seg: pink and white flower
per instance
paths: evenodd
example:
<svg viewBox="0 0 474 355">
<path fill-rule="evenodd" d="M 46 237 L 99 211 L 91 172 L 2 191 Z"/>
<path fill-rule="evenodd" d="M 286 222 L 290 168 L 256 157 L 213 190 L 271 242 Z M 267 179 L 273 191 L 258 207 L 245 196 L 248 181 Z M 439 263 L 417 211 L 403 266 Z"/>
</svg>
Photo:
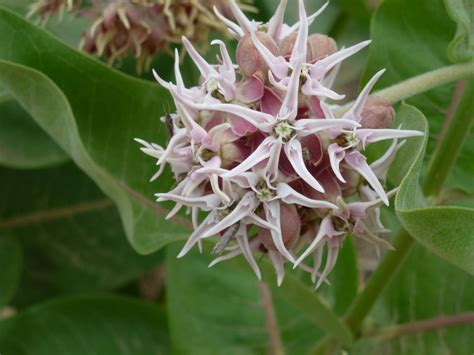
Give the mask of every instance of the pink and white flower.
<svg viewBox="0 0 474 355">
<path fill-rule="evenodd" d="M 385 192 L 384 187 L 389 167 L 404 142 L 399 139 L 423 135 L 417 131 L 387 128 L 393 121 L 394 111 L 385 99 L 373 97 L 368 101 L 370 91 L 384 71 L 376 74 L 368 83 L 350 109 L 337 118 L 327 100 L 337 100 L 343 97 L 331 90 L 340 63 L 369 44 L 369 40 L 337 52 L 331 38 L 309 39 L 308 26 L 324 9 L 307 18 L 303 1 L 299 1 L 299 22 L 291 27 L 282 22 L 287 1 L 282 0 L 274 17 L 266 24 L 247 19 L 232 0 L 228 4 L 238 24 L 232 22 L 216 12 L 236 38 L 251 50 L 250 56 L 238 56 L 235 65 L 222 41 L 212 41 L 220 50 L 220 59 L 217 64 L 209 64 L 184 37 L 183 43 L 202 76 L 201 84 L 190 88 L 185 87 L 179 66 L 179 58 L 176 51 L 175 68 L 176 83 L 166 82 L 154 71 L 156 80 L 172 94 L 177 112 L 164 118 L 169 130 L 169 141 L 166 147 L 140 140 L 142 151 L 156 159 L 159 167 L 154 179 L 158 178 L 169 164 L 178 184 L 169 192 L 156 194 L 158 201 L 172 201 L 176 204 L 167 217 L 171 217 L 185 207 L 192 217 L 194 230 L 177 257 L 185 256 L 196 244 L 201 249 L 203 241 L 218 237 L 213 253 L 218 255 L 210 266 L 242 254 L 258 278 L 262 276 L 254 255 L 260 252 L 268 256 L 276 271 L 278 285 L 284 280 L 284 263 L 290 263 L 310 273 L 317 287 L 326 282 L 344 240 L 349 235 L 368 241 L 378 248 L 390 248 L 390 244 L 382 237 L 388 232 L 381 222 L 379 209 L 396 191 Z M 369 164 L 363 153 L 365 146 L 383 140 L 392 140 L 390 147 L 379 159 Z M 315 59 L 308 55 L 308 48 L 319 43 L 326 54 Z M 323 271 L 319 272 L 324 253 L 328 253 Z M 280 47 L 291 48 L 289 54 L 280 52 Z M 258 56 L 256 65 L 251 63 Z M 304 263 L 311 256 L 310 264 Z"/>
</svg>

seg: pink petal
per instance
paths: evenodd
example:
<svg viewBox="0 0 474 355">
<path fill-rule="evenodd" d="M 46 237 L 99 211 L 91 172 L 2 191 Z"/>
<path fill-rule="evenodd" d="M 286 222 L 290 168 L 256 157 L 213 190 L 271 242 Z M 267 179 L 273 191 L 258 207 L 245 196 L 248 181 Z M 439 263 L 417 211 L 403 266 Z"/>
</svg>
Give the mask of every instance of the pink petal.
<svg viewBox="0 0 474 355">
<path fill-rule="evenodd" d="M 285 154 L 286 154 L 296 173 L 313 188 L 321 192 L 325 192 L 323 188 L 319 183 L 311 174 L 308 170 L 304 162 L 301 143 L 296 139 L 294 139 L 286 144 L 285 144 L 284 148 Z"/>
<path fill-rule="evenodd" d="M 323 110 L 322 111 L 320 100 L 315 96 L 310 96 L 308 99 L 308 103 L 311 111 L 315 118 L 326 118 L 326 117 Z"/>
<path fill-rule="evenodd" d="M 265 87 L 264 89 L 264 93 L 261 99 L 260 104 L 260 110 L 265 113 L 272 115 L 272 116 L 276 117 L 282 105 L 282 102 L 280 98 L 272 89 Z"/>
<path fill-rule="evenodd" d="M 245 258 L 249 264 L 256 275 L 258 280 L 261 280 L 261 274 L 260 270 L 252 253 L 249 243 L 247 235 L 246 226 L 242 224 L 239 228 L 236 237 L 237 242 Z"/>
<path fill-rule="evenodd" d="M 279 56 L 278 57 L 274 56 L 268 48 L 263 44 L 261 42 L 256 35 L 255 32 L 251 32 L 252 39 L 254 44 L 262 58 L 269 68 L 278 79 L 281 79 L 287 76 L 289 71 L 290 67 L 288 63 L 283 57 Z"/>
<path fill-rule="evenodd" d="M 335 128 L 349 129 L 360 126 L 358 123 L 350 120 L 337 118 L 333 119 L 317 119 L 312 118 L 308 119 L 300 119 L 295 122 L 295 127 L 300 130 L 299 135 L 306 135 L 316 133 L 321 131 L 330 129 Z"/>
<path fill-rule="evenodd" d="M 346 154 L 345 150 L 341 147 L 335 143 L 332 144 L 328 146 L 328 153 L 330 161 L 331 167 L 334 173 L 339 180 L 344 183 L 346 182 L 342 175 L 340 171 L 340 165 L 341 161 L 345 158 Z"/>
<path fill-rule="evenodd" d="M 277 286 L 281 286 L 282 283 L 285 275 L 285 269 L 284 271 L 282 256 L 278 253 L 274 251 L 269 251 L 268 253 L 271 261 L 275 269 L 277 276 Z"/>
<path fill-rule="evenodd" d="M 345 162 L 351 167 L 362 175 L 368 183 L 377 193 L 385 204 L 389 205 L 388 198 L 380 182 L 370 168 L 366 161 L 366 159 L 363 155 L 356 151 L 354 151 L 345 155 Z"/>
<path fill-rule="evenodd" d="M 277 198 L 288 204 L 295 204 L 311 208 L 324 208 L 337 209 L 337 206 L 327 201 L 317 200 L 311 199 L 299 193 L 287 184 L 285 183 L 279 183 L 277 186 Z"/>
<path fill-rule="evenodd" d="M 287 259 L 292 262 L 294 262 L 294 259 L 285 246 L 282 234 L 281 227 L 280 205 L 279 201 L 271 201 L 264 204 L 264 208 L 267 220 L 271 224 L 278 227 L 276 231 L 274 229 L 270 230 L 273 242 L 278 251 Z"/>
<path fill-rule="evenodd" d="M 273 147 L 277 140 L 274 136 L 268 136 L 258 147 L 255 151 L 251 154 L 242 162 L 229 172 L 222 175 L 224 178 L 228 178 L 233 177 L 239 175 L 255 166 L 264 160 L 269 158 Z"/>
<path fill-rule="evenodd" d="M 365 137 L 365 141 L 367 144 L 374 143 L 380 141 L 389 139 L 404 138 L 418 136 L 423 136 L 424 132 L 413 130 L 389 129 L 358 129 L 357 134 Z"/>
<path fill-rule="evenodd" d="M 303 0 L 299 0 L 299 22 L 300 24 L 298 33 L 296 38 L 294 47 L 291 54 L 289 62 L 295 68 L 300 64 L 306 59 L 308 36 L 308 21 Z"/>
<path fill-rule="evenodd" d="M 258 75 L 254 75 L 239 83 L 237 87 L 237 99 L 244 103 L 249 103 L 254 102 L 261 99 L 264 94 L 264 84 Z"/>
<path fill-rule="evenodd" d="M 359 95 L 355 102 L 352 106 L 350 110 L 346 112 L 343 116 L 343 118 L 353 120 L 360 123 L 361 117 L 361 112 L 370 92 L 375 84 L 385 71 L 385 69 L 382 69 L 374 75 L 366 85 Z"/>
<path fill-rule="evenodd" d="M 182 43 L 183 43 L 191 58 L 194 62 L 198 68 L 202 76 L 207 79 L 211 73 L 212 74 L 216 75 L 218 74 L 214 68 L 209 64 L 206 61 L 195 49 L 192 45 L 190 41 L 184 36 L 182 36 Z"/>
<path fill-rule="evenodd" d="M 280 35 L 284 19 L 284 16 L 287 4 L 287 0 L 281 0 L 278 7 L 273 16 L 268 23 L 268 27 L 267 34 L 275 40 L 278 40 Z"/>
</svg>

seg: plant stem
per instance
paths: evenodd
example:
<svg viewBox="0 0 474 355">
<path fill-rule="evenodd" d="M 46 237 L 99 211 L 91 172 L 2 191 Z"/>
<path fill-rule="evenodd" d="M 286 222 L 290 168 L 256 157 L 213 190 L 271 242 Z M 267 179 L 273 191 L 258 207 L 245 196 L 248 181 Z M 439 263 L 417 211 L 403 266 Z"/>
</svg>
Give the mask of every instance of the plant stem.
<svg viewBox="0 0 474 355">
<path fill-rule="evenodd" d="M 360 327 L 364 319 L 376 301 L 378 297 L 388 284 L 394 275 L 395 275 L 414 244 L 414 239 L 405 230 L 401 230 L 394 240 L 393 245 L 396 250 L 387 252 L 377 268 L 368 281 L 365 287 L 353 303 L 346 314 L 345 319 L 348 326 L 357 336 Z"/>
<path fill-rule="evenodd" d="M 427 178 L 424 185 L 424 191 L 425 195 L 430 196 L 437 195 L 440 191 L 451 169 L 455 162 L 458 155 L 462 148 L 463 144 L 467 137 L 474 122 L 474 81 L 469 81 L 465 87 L 460 99 L 458 107 L 444 135 L 440 140 L 428 165 L 428 169 Z"/>
<path fill-rule="evenodd" d="M 376 92 L 373 95 L 384 97 L 393 104 L 416 95 L 458 80 L 474 77 L 474 66 L 470 63 L 465 63 L 448 66 L 425 73 L 406 80 Z M 348 103 L 335 111 L 336 115 L 340 115 L 347 111 L 351 107 L 352 103 Z"/>
<path fill-rule="evenodd" d="M 372 338 L 379 341 L 385 341 L 393 338 L 420 333 L 432 330 L 445 328 L 450 326 L 474 324 L 474 312 L 470 312 L 468 313 L 464 313 L 448 316 L 440 316 L 432 319 L 428 319 L 392 326 L 384 327 L 380 329 L 376 329 L 365 334 L 365 337 Z"/>
</svg>

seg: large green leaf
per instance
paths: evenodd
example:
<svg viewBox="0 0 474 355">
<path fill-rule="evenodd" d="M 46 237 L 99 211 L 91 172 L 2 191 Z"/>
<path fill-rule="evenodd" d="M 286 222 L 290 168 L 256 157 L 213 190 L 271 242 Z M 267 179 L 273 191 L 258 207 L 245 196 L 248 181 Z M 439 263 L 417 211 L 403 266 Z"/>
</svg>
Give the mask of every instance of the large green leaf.
<svg viewBox="0 0 474 355">
<path fill-rule="evenodd" d="M 448 19 L 443 0 L 422 0 L 418 1 L 402 0 L 385 0 L 376 11 L 372 21 L 371 32 L 372 43 L 370 47 L 369 59 L 363 81 L 367 82 L 374 73 L 383 68 L 387 70 L 377 84 L 378 88 L 386 87 L 423 73 L 451 64 L 447 56 L 448 46 L 455 34 L 455 24 Z M 411 98 L 407 102 L 414 105 L 424 113 L 430 123 L 430 137 L 426 154 L 430 155 L 449 113 L 449 108 L 454 92 L 454 83 Z M 472 157 L 474 153 L 474 127 L 448 179 L 450 187 L 474 194 L 472 179 L 474 168 Z"/>
<path fill-rule="evenodd" d="M 272 308 L 272 303 L 262 300 L 262 291 L 255 276 L 242 259 L 225 262 L 211 269 L 207 267 L 212 258 L 206 250 L 203 256 L 195 250 L 182 259 L 177 260 L 178 249 L 176 245 L 167 247 L 167 296 L 171 338 L 178 353 L 207 354 L 234 353 L 245 354 L 264 353 L 269 339 L 268 329 L 269 321 L 266 307 Z M 324 332 L 331 333 L 345 343 L 351 343 L 351 333 L 339 318 L 332 312 L 327 303 L 314 292 L 311 286 L 299 281 L 289 269 L 282 285 L 277 288 L 273 267 L 266 261 L 260 263 L 264 281 L 268 282 L 274 302 L 276 315 L 279 322 L 275 332 L 280 331 L 288 351 L 307 349 Z M 293 336 L 298 329 L 305 329 L 304 333 L 298 333 L 299 338 L 306 344 L 294 344 Z M 292 341 L 286 345 L 286 340 Z"/>
<path fill-rule="evenodd" d="M 399 153 L 393 169 L 400 172 L 413 159 L 413 163 L 401 183 L 395 202 L 396 212 L 405 229 L 418 241 L 430 250 L 470 273 L 474 275 L 474 209 L 455 207 L 428 207 L 423 197 L 419 182 L 420 173 L 423 165 L 423 159 L 426 146 L 426 139 L 416 138 L 411 140 Z M 406 106 L 403 110 L 404 123 L 404 127 L 423 131 L 427 134 L 427 127 L 425 119 L 420 111 Z"/>
<path fill-rule="evenodd" d="M 377 84 L 376 88 L 383 88 L 415 76 L 450 64 L 447 54 L 447 47 L 454 35 L 455 29 L 454 23 L 448 20 L 442 0 L 422 0 L 418 1 L 404 0 L 385 0 L 376 11 L 372 21 L 371 30 L 372 42 L 370 46 L 369 58 L 363 82 L 367 82 L 373 74 L 383 68 L 387 70 Z M 414 105 L 422 111 L 428 119 L 430 124 L 430 139 L 427 153 L 431 153 L 437 135 L 440 131 L 445 114 L 450 102 L 454 85 L 449 85 L 412 98 L 407 102 Z"/>
<path fill-rule="evenodd" d="M 8 304 L 15 293 L 19 282 L 22 263 L 22 252 L 20 243 L 9 235 L 2 233 L 0 235 L 0 310 L 4 305 Z"/>
<path fill-rule="evenodd" d="M 457 24 L 457 31 L 455 37 L 449 46 L 449 57 L 454 62 L 459 62 L 472 61 L 474 58 L 474 2 L 471 0 L 445 0 L 446 9 L 449 15 Z"/>
<path fill-rule="evenodd" d="M 0 165 L 16 168 L 37 168 L 59 164 L 68 160 L 68 157 L 51 139 L 14 100 L 8 99 L 2 103 L 0 97 Z"/>
<path fill-rule="evenodd" d="M 195 250 L 182 259 L 176 259 L 179 250 L 177 245 L 173 244 L 167 248 L 166 268 L 167 280 L 167 305 L 171 340 L 177 353 L 182 354 L 256 354 L 261 354 L 265 353 L 268 336 L 265 326 L 265 318 L 256 278 L 244 270 L 236 267 L 229 263 L 224 263 L 210 270 L 207 266 L 211 259 L 206 255 L 200 255 Z"/>
<path fill-rule="evenodd" d="M 0 169 L 0 194 L 3 198 L 0 202 L 0 230 L 6 230 L 22 244 L 25 256 L 21 283 L 15 299 L 16 304 L 26 304 L 63 293 L 103 291 L 118 287 L 137 278 L 162 260 L 162 253 L 145 256 L 138 255 L 127 242 L 117 210 L 110 199 L 106 198 L 91 180 L 71 163 L 60 167 L 33 171 L 24 171 Z"/>
<path fill-rule="evenodd" d="M 355 349 L 351 349 L 350 353 L 355 355 L 400 354 L 410 355 L 425 354 L 435 355 L 450 354 L 470 354 L 474 348 L 474 339 L 472 335 L 473 325 L 463 324 L 454 325 L 424 331 L 419 327 L 420 332 L 415 332 L 416 326 L 412 331 L 402 336 L 394 336 L 396 325 L 437 318 L 441 316 L 454 316 L 469 312 L 474 309 L 474 280 L 472 276 L 462 272 L 447 262 L 440 259 L 420 246 L 415 246 L 399 273 L 390 284 L 377 304 L 368 321 L 370 325 L 368 331 L 378 335 L 377 340 L 363 340 Z M 383 328 L 389 324 L 391 328 Z"/>
<path fill-rule="evenodd" d="M 109 354 L 134 355 L 169 354 L 168 338 L 165 317 L 160 307 L 131 299 L 113 296 L 86 296 L 59 300 L 33 307 L 18 315 L 0 322 L 0 349 L 3 354 L 28 355 L 76 354 L 101 355 Z"/>
<path fill-rule="evenodd" d="M 150 253 L 182 235 L 183 227 L 178 224 L 167 222 L 163 220 L 164 209 L 149 200 L 157 190 L 167 190 L 172 183 L 169 173 L 165 174 L 158 183 L 152 184 L 147 181 L 155 169 L 153 162 L 141 153 L 132 138 L 138 137 L 164 144 L 166 135 L 159 118 L 172 107 L 171 100 L 167 92 L 154 84 L 128 77 L 102 64 L 63 45 L 48 34 L 6 10 L 2 9 L 0 13 L 0 33 L 9 33 L 0 43 L 0 59 L 16 62 L 22 65 L 2 61 L 0 65 L 0 81 L 33 117 L 36 121 L 73 159 L 78 166 L 87 173 L 118 206 L 128 239 L 139 253 Z"/>
</svg>

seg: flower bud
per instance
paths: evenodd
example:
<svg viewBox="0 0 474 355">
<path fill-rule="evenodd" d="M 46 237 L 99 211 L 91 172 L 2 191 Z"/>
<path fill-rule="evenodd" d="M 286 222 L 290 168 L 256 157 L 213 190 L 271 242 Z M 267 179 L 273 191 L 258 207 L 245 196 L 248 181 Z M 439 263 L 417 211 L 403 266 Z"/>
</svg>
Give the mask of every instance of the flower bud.
<svg viewBox="0 0 474 355">
<path fill-rule="evenodd" d="M 237 47 L 236 55 L 238 64 L 242 74 L 247 77 L 249 77 L 256 73 L 266 74 L 268 67 L 255 46 L 252 39 L 251 34 L 246 34 L 241 39 Z M 278 48 L 274 41 L 270 36 L 263 32 L 257 30 L 256 36 L 264 46 L 268 48 L 273 55 L 278 56 L 279 52 Z"/>
<path fill-rule="evenodd" d="M 299 215 L 295 205 L 291 205 L 281 204 L 280 209 L 281 228 L 283 243 L 287 249 L 291 249 L 300 233 L 301 223 Z M 268 229 L 259 228 L 259 235 L 262 239 L 262 242 L 268 250 L 276 250 L 276 247 L 273 241 L 271 233 Z"/>
<path fill-rule="evenodd" d="M 321 34 L 314 34 L 308 37 L 308 48 L 309 46 L 308 54 L 308 59 L 311 61 L 319 60 L 332 54 L 337 51 L 337 47 L 336 43 L 334 39 L 328 36 Z"/>
<path fill-rule="evenodd" d="M 375 96 L 370 96 L 367 100 L 362 110 L 361 115 L 361 119 L 360 123 L 363 128 L 376 129 L 390 128 L 392 125 L 395 113 L 389 101 L 381 97 Z"/>
</svg>

